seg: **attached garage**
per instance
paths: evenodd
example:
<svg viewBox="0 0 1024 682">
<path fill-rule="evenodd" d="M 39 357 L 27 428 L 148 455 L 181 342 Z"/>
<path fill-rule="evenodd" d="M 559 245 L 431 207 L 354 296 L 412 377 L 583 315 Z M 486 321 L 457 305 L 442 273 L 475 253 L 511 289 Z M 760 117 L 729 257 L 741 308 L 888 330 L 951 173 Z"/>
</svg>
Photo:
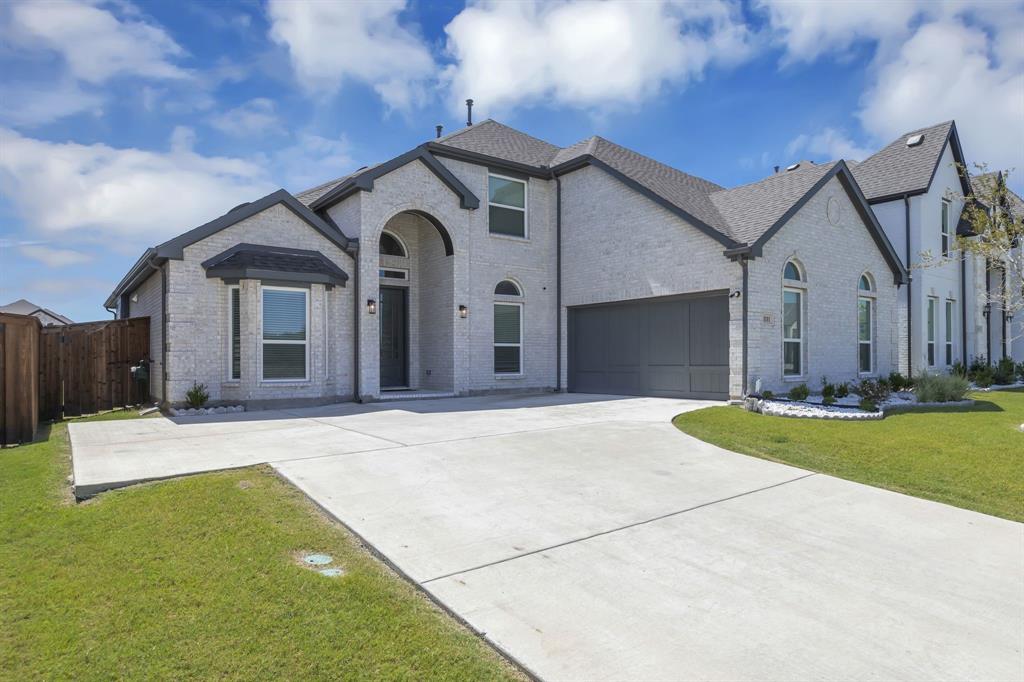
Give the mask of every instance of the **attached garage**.
<svg viewBox="0 0 1024 682">
<path fill-rule="evenodd" d="M 685 398 L 727 399 L 729 387 L 729 317 L 727 293 L 665 297 L 569 308 L 568 389 L 573 392 Z"/>
</svg>

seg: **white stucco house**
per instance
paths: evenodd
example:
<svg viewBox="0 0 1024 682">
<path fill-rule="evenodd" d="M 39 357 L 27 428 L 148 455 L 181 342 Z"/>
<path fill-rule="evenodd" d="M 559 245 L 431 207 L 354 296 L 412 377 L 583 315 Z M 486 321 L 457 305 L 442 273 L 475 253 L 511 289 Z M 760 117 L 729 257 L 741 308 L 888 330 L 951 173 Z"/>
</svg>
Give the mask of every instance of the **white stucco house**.
<svg viewBox="0 0 1024 682">
<path fill-rule="evenodd" d="M 759 386 L 781 392 L 800 382 L 847 381 L 908 369 L 907 359 L 922 354 L 923 330 L 912 321 L 931 296 L 945 302 L 956 292 L 951 273 L 918 274 L 908 296 L 903 222 L 888 205 L 910 199 L 911 254 L 934 221 L 933 190 L 958 180 L 940 165 L 956 134 L 943 142 L 935 178 L 911 190 L 883 190 L 869 159 L 852 169 L 846 162 L 802 163 L 749 185 L 727 189 L 595 136 L 563 149 L 490 119 L 429 141 L 396 158 L 294 195 L 280 189 L 143 253 L 105 302 L 121 316 L 151 316 L 152 394 L 164 403 L 179 404 L 194 382 L 205 383 L 214 402 L 270 406 L 432 395 L 548 390 L 679 397 L 736 398 Z M 977 321 L 972 307 L 958 319 Z M 933 133 L 923 133 L 931 151 Z"/>
</svg>

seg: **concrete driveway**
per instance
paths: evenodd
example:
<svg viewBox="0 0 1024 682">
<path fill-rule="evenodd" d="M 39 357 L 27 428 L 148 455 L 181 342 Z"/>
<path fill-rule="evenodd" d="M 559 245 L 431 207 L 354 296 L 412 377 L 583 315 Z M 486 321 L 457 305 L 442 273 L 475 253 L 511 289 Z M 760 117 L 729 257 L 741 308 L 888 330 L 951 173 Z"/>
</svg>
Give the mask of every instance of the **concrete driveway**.
<svg viewBox="0 0 1024 682">
<path fill-rule="evenodd" d="M 387 557 L 400 570 L 539 677 L 572 680 L 621 679 L 1021 679 L 1024 675 L 1024 525 L 724 451 L 682 434 L 670 425 L 669 417 L 707 402 L 570 395 L 549 395 L 344 406 L 216 417 L 79 424 L 70 426 L 79 494 L 133 481 L 267 461 Z"/>
</svg>

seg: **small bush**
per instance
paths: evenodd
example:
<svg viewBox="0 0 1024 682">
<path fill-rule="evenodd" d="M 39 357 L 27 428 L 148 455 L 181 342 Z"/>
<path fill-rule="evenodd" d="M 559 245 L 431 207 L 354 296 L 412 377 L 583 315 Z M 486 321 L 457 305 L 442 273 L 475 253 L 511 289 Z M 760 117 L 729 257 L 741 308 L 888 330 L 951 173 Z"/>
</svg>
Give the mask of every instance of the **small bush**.
<svg viewBox="0 0 1024 682">
<path fill-rule="evenodd" d="M 914 383 L 912 379 L 904 376 L 898 372 L 892 372 L 889 376 L 888 383 L 892 391 L 896 392 L 909 390 L 913 387 Z"/>
<path fill-rule="evenodd" d="M 951 367 L 950 374 L 960 376 L 964 378 L 968 378 L 968 371 L 966 366 L 960 361 L 956 361 Z"/>
<path fill-rule="evenodd" d="M 862 399 L 866 399 L 877 405 L 889 398 L 891 391 L 888 382 L 883 379 L 873 380 L 875 379 L 866 379 L 860 382 L 858 389 L 858 393 Z"/>
<path fill-rule="evenodd" d="M 877 404 L 873 401 L 866 398 L 862 398 L 859 403 L 859 409 L 868 412 L 877 412 Z"/>
<path fill-rule="evenodd" d="M 835 396 L 838 398 L 846 398 L 849 394 L 849 385 L 846 381 L 836 385 Z"/>
<path fill-rule="evenodd" d="M 186 392 L 186 402 L 190 408 L 200 408 L 204 406 L 210 398 L 207 390 L 205 384 L 198 384 L 194 382 L 192 387 Z"/>
<path fill-rule="evenodd" d="M 762 399 L 769 400 L 773 399 L 774 395 L 773 391 L 769 390 L 764 390 L 761 394 Z"/>
<path fill-rule="evenodd" d="M 831 395 L 826 395 L 828 396 L 823 396 L 822 404 L 828 406 L 834 405 L 836 401 L 835 397 Z"/>
<path fill-rule="evenodd" d="M 969 391 L 969 382 L 963 377 L 953 374 L 947 375 L 923 373 L 916 379 L 916 398 L 918 402 L 949 402 L 963 400 Z"/>
<path fill-rule="evenodd" d="M 789 394 L 789 399 L 796 401 L 803 401 L 809 396 L 810 392 L 809 388 L 805 382 L 790 389 Z"/>
<path fill-rule="evenodd" d="M 1018 381 L 1024 382 L 1024 361 L 1021 362 L 1016 365 L 1016 377 Z"/>
<path fill-rule="evenodd" d="M 824 383 L 822 387 L 822 394 L 823 398 L 835 398 L 836 389 L 835 385 L 828 383 Z"/>
<path fill-rule="evenodd" d="M 988 366 L 985 366 L 973 372 L 972 380 L 979 388 L 987 388 L 993 385 L 994 373 L 992 368 Z"/>
<path fill-rule="evenodd" d="M 967 376 L 969 380 L 975 381 L 976 375 L 980 372 L 984 372 L 990 368 L 985 355 L 973 357 L 967 371 Z"/>
<path fill-rule="evenodd" d="M 1008 358 L 1002 358 L 996 365 L 993 371 L 993 384 L 1004 385 L 1014 383 L 1014 378 L 1016 367 L 1012 359 Z"/>
</svg>

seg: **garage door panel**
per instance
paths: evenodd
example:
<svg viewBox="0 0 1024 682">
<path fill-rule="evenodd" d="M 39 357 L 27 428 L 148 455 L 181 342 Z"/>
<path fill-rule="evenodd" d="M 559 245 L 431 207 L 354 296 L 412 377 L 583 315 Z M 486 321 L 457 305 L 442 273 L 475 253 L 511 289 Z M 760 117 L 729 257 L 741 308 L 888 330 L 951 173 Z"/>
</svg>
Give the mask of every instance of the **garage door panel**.
<svg viewBox="0 0 1024 682">
<path fill-rule="evenodd" d="M 640 300 L 588 307 L 569 309 L 569 391 L 676 397 L 724 398 L 728 396 L 728 300 L 722 296 L 678 297 Z"/>
</svg>

